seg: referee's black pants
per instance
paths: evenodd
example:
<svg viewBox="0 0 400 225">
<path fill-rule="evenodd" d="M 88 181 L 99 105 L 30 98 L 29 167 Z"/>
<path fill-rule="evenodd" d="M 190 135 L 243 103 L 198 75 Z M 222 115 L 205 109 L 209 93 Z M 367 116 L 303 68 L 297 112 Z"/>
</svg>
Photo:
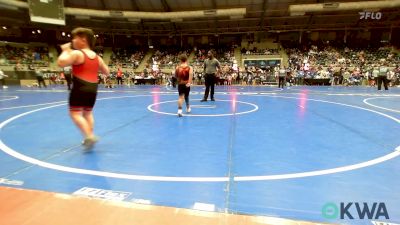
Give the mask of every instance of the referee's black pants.
<svg viewBox="0 0 400 225">
<path fill-rule="evenodd" d="M 388 91 L 388 81 L 386 77 L 384 76 L 378 76 L 377 78 L 377 82 L 378 90 L 381 90 L 382 82 L 386 91 L 387 89 Z"/>
<path fill-rule="evenodd" d="M 285 77 L 279 77 L 278 82 L 279 80 L 278 87 L 279 88 L 281 87 L 284 88 L 285 82 Z"/>
<path fill-rule="evenodd" d="M 212 101 L 214 98 L 214 90 L 216 79 L 216 78 L 215 74 L 206 74 L 205 77 L 205 85 L 206 87 L 204 95 L 203 100 L 207 100 L 210 91 L 210 96 Z"/>
</svg>

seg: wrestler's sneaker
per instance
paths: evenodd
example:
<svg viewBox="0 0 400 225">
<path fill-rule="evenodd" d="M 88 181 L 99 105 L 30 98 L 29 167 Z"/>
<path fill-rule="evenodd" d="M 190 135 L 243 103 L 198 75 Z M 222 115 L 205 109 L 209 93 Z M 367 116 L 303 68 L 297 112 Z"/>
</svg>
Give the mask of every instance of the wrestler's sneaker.
<svg viewBox="0 0 400 225">
<path fill-rule="evenodd" d="M 82 144 L 85 148 L 87 150 L 91 149 L 94 145 L 99 139 L 98 137 L 93 135 L 93 136 L 85 138 L 82 143 Z"/>
</svg>

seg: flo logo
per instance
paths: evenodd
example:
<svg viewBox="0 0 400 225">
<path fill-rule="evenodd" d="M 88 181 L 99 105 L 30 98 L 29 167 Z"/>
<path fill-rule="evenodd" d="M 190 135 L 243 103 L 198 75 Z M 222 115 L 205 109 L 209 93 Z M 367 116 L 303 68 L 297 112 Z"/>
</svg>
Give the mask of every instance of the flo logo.
<svg viewBox="0 0 400 225">
<path fill-rule="evenodd" d="M 382 13 L 380 12 L 371 12 L 366 11 L 362 12 L 359 12 L 360 16 L 360 20 L 365 19 L 365 20 L 369 19 L 380 20 L 382 17 Z"/>
<path fill-rule="evenodd" d="M 324 218 L 331 219 L 367 219 L 371 220 L 372 219 L 383 219 L 381 218 L 389 219 L 389 215 L 385 203 L 378 203 L 374 202 L 372 205 L 364 202 L 364 203 L 351 202 L 347 203 L 340 203 L 339 206 L 336 204 L 331 202 L 325 204 L 322 208 L 322 214 Z"/>
</svg>

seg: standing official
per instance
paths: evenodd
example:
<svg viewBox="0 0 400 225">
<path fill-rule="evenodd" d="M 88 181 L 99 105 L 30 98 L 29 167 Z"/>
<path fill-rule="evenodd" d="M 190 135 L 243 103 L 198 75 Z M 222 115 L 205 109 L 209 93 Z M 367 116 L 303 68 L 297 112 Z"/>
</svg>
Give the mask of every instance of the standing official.
<svg viewBox="0 0 400 225">
<path fill-rule="evenodd" d="M 220 70 L 220 63 L 214 56 L 213 52 L 211 51 L 212 50 L 208 51 L 208 60 L 207 58 L 204 62 L 205 85 L 206 87 L 203 99 L 200 101 L 203 102 L 207 101 L 209 93 L 210 91 L 210 95 L 211 101 L 215 101 L 214 96 L 214 89 L 217 77 L 216 75 Z"/>
<path fill-rule="evenodd" d="M 382 64 L 379 68 L 379 74 L 377 80 L 378 90 L 381 90 L 382 82 L 386 91 L 387 89 L 388 91 L 388 84 L 387 75 L 389 71 L 389 70 L 386 65 Z"/>
<path fill-rule="evenodd" d="M 287 72 L 283 65 L 282 64 L 278 72 L 278 88 L 284 88 L 286 82 L 286 78 L 285 80 L 287 73 Z"/>
</svg>

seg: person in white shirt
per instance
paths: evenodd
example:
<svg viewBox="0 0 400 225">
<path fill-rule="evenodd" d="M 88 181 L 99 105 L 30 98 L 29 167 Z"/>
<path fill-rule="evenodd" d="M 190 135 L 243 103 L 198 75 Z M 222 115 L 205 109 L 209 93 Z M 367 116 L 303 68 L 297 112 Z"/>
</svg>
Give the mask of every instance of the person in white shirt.
<svg viewBox="0 0 400 225">
<path fill-rule="evenodd" d="M 5 72 L 3 72 L 0 68 L 0 81 L 3 88 L 3 89 L 8 88 L 5 84 L 5 79 L 3 78 L 8 77 L 8 76 L 3 73 Z"/>
</svg>

